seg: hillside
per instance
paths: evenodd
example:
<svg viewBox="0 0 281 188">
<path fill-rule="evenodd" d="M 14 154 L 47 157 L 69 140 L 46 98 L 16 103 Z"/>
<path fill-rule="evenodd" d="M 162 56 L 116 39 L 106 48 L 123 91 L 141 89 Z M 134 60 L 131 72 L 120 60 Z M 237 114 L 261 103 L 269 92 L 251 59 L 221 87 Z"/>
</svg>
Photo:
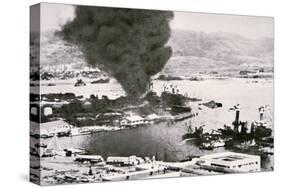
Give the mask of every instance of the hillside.
<svg viewBox="0 0 281 188">
<path fill-rule="evenodd" d="M 173 56 L 167 63 L 163 71 L 165 73 L 173 75 L 184 75 L 194 73 L 218 70 L 241 70 L 264 67 L 271 68 L 273 67 L 273 39 L 269 38 L 252 39 L 248 39 L 236 34 L 220 32 L 212 33 L 207 33 L 191 31 L 173 30 L 168 44 L 173 48 Z M 45 33 L 41 35 L 41 64 L 47 65 L 74 64 L 82 64 L 86 63 L 82 53 L 78 47 L 64 41 L 58 37 L 51 33 Z M 32 43 L 31 49 L 35 49 L 37 41 Z M 34 58 L 34 63 L 37 62 L 38 58 Z"/>
<path fill-rule="evenodd" d="M 256 67 L 273 67 L 273 39 L 269 38 L 252 39 L 248 39 L 236 34 L 220 32 L 212 33 L 207 33 L 191 31 L 173 30 L 172 33 L 171 38 L 168 43 L 173 49 L 173 56 L 166 65 L 164 69 L 165 73 L 182 75 L 183 73 L 192 72 L 196 72 L 213 70 L 242 69 L 250 69 Z"/>
</svg>

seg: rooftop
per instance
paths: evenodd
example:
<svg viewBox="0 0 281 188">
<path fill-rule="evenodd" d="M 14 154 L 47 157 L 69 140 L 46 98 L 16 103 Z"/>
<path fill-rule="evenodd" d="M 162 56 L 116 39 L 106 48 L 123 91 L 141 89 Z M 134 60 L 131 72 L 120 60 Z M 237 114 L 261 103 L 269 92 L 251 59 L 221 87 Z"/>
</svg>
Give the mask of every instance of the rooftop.
<svg viewBox="0 0 281 188">
<path fill-rule="evenodd" d="M 137 115 L 134 115 L 124 118 L 130 121 L 140 121 L 145 120 L 143 118 Z"/>
<path fill-rule="evenodd" d="M 234 163 L 236 162 L 248 160 L 260 160 L 260 156 L 247 154 L 242 153 L 230 152 L 221 152 L 223 153 L 218 153 L 207 155 L 200 158 L 202 159 L 209 160 L 213 162 L 217 162 L 225 164 L 229 164 L 234 162 Z"/>
<path fill-rule="evenodd" d="M 44 127 L 50 127 L 48 128 L 52 127 L 65 126 L 67 127 L 70 126 L 68 123 L 63 120 L 54 120 L 56 121 L 45 122 L 47 123 L 42 123 L 40 124 L 41 128 Z"/>
<path fill-rule="evenodd" d="M 103 160 L 102 156 L 98 155 L 77 155 L 77 158 L 87 159 L 92 160 Z"/>
</svg>

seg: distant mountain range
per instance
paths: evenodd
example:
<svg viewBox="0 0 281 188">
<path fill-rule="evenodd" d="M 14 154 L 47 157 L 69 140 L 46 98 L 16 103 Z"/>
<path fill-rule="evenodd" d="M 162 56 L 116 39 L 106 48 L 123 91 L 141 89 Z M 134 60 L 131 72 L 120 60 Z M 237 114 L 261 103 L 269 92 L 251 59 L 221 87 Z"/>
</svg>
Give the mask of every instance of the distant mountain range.
<svg viewBox="0 0 281 188">
<path fill-rule="evenodd" d="M 168 45 L 172 46 L 173 50 L 173 56 L 166 65 L 164 69 L 164 73 L 175 74 L 179 74 L 198 71 L 237 69 L 239 70 L 244 69 L 250 69 L 254 67 L 273 67 L 273 50 L 274 42 L 272 38 L 248 39 L 237 34 L 221 32 L 209 33 L 191 31 L 173 30 Z"/>
<path fill-rule="evenodd" d="M 163 71 L 165 73 L 175 75 L 182 75 L 193 72 L 220 70 L 235 69 L 241 70 L 256 67 L 273 67 L 273 50 L 274 42 L 272 38 L 267 38 L 251 39 L 245 38 L 237 34 L 221 32 L 211 33 L 207 33 L 194 31 L 172 30 L 171 37 L 167 44 L 173 48 L 173 55 L 167 63 Z M 78 47 L 68 43 L 51 33 L 44 33 L 41 37 L 41 65 L 47 64 L 51 65 L 57 64 L 86 63 L 82 53 Z M 35 42 L 31 44 L 37 44 Z"/>
</svg>

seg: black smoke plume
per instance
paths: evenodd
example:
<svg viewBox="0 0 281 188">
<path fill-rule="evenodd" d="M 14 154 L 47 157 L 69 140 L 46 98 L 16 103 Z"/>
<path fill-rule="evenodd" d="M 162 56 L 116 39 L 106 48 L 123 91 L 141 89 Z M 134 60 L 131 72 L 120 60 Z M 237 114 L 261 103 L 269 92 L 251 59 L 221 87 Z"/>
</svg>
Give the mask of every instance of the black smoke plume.
<svg viewBox="0 0 281 188">
<path fill-rule="evenodd" d="M 164 66 L 172 54 L 171 47 L 165 46 L 170 36 L 169 22 L 173 17 L 173 12 L 167 11 L 144 10 L 97 7 L 77 6 L 75 12 L 76 16 L 73 20 L 64 25 L 61 33 L 64 39 L 70 42 L 77 44 L 82 50 L 85 55 L 87 62 L 96 66 L 109 73 L 118 80 L 129 97 L 136 99 L 146 92 L 151 76 L 159 72 Z"/>
</svg>

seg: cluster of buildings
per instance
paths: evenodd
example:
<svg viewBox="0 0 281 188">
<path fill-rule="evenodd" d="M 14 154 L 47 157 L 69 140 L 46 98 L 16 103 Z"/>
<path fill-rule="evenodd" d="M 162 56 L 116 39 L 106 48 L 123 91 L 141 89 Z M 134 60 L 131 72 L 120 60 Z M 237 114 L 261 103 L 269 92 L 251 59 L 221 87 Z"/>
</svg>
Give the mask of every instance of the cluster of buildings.
<svg viewBox="0 0 281 188">
<path fill-rule="evenodd" d="M 257 172 L 261 171 L 260 156 L 231 152 L 224 152 L 220 153 L 216 153 L 199 157 L 200 158 L 194 158 L 190 161 L 184 162 L 169 162 L 157 161 L 154 157 L 150 158 L 143 158 L 135 156 L 109 156 L 105 161 L 101 155 L 76 155 L 74 158 L 73 165 L 78 163 L 81 168 L 85 167 L 89 167 L 88 173 L 79 174 L 79 169 L 76 174 L 72 170 L 71 175 L 66 174 L 62 177 L 64 183 L 68 182 L 68 178 L 70 177 L 78 182 L 90 182 L 94 178 L 97 182 L 102 181 L 114 181 L 127 180 L 142 179 L 175 177 L 179 177 L 197 175 L 210 175 L 215 174 L 236 173 Z M 97 173 L 103 169 L 106 173 Z M 68 173 L 65 169 L 64 172 Z"/>
<path fill-rule="evenodd" d="M 62 64 L 60 65 L 55 65 L 45 66 L 40 69 L 40 79 L 43 80 L 57 79 L 62 80 L 70 79 L 75 78 L 82 78 L 95 79 L 105 75 L 105 73 L 96 68 L 88 67 L 82 66 L 84 67 L 77 67 L 76 68 L 77 64 L 68 64 L 66 65 Z"/>
<path fill-rule="evenodd" d="M 140 116 L 136 114 L 129 113 L 107 112 L 99 114 L 95 117 L 90 116 L 88 117 L 84 116 L 84 114 L 81 115 L 77 114 L 77 120 L 82 121 L 88 121 L 90 117 L 90 119 L 93 124 L 88 126 L 76 127 L 68 123 L 64 120 L 60 118 L 48 118 L 48 121 L 42 121 L 46 117 L 53 117 L 53 106 L 49 104 L 47 105 L 40 103 L 41 107 L 40 108 L 35 104 L 30 106 L 30 114 L 34 121 L 31 121 L 30 135 L 35 137 L 42 138 L 48 138 L 52 137 L 56 135 L 60 137 L 63 136 L 73 136 L 93 133 L 93 132 L 118 130 L 122 128 L 130 128 L 148 124 L 152 124 L 156 122 L 161 120 L 162 117 L 155 114 L 150 114 L 145 117 Z M 40 126 L 37 122 L 39 122 L 39 117 L 41 117 L 41 121 Z"/>
</svg>

